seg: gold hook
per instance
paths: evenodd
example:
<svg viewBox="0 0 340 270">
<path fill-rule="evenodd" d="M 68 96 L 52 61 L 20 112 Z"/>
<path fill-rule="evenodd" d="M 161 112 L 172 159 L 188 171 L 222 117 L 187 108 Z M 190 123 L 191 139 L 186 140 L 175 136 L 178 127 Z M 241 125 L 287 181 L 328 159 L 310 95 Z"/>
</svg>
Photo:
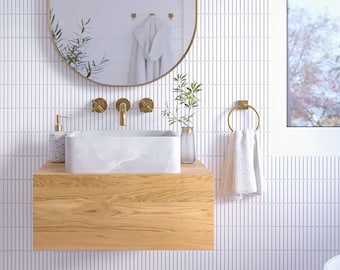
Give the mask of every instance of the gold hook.
<svg viewBox="0 0 340 270">
<path fill-rule="evenodd" d="M 172 20 L 174 16 L 174 14 L 172 13 L 168 13 L 168 16 L 170 20 Z"/>
<path fill-rule="evenodd" d="M 236 105 L 232 108 L 228 114 L 228 125 L 229 129 L 233 132 L 234 130 L 231 126 L 230 121 L 230 117 L 233 111 L 237 109 L 240 110 L 248 110 L 249 108 L 253 110 L 256 114 L 258 119 L 258 122 L 256 128 L 256 132 L 259 129 L 260 125 L 260 116 L 256 109 L 252 106 L 248 104 L 248 100 L 239 100 Z"/>
<path fill-rule="evenodd" d="M 137 15 L 136 13 L 131 13 L 131 18 L 134 19 L 138 16 Z"/>
</svg>

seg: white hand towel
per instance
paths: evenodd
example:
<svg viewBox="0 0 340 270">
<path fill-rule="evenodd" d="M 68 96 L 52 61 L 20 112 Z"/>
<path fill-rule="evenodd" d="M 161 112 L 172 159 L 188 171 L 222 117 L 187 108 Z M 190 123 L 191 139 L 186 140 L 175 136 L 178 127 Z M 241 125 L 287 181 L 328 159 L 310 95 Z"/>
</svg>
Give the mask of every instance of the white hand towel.
<svg viewBox="0 0 340 270">
<path fill-rule="evenodd" d="M 264 185 L 260 167 L 260 162 L 256 130 L 236 130 L 228 136 L 226 144 L 224 163 L 222 168 L 221 191 L 222 195 L 229 199 L 241 199 L 248 195 L 260 195 L 263 193 Z"/>
</svg>

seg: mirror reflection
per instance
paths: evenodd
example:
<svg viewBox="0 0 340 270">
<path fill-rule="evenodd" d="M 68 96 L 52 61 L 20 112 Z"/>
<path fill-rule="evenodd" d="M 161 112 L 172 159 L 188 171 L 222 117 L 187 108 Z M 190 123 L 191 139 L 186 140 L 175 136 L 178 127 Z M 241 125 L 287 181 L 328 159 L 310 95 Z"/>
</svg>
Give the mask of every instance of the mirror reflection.
<svg viewBox="0 0 340 270">
<path fill-rule="evenodd" d="M 144 84 L 156 80 L 170 71 L 181 61 L 189 49 L 194 36 L 196 27 L 197 7 L 196 0 L 168 0 L 164 1 L 148 0 L 130 0 L 126 1 L 110 0 L 49 0 L 50 20 L 50 30 L 55 46 L 65 62 L 71 66 L 74 70 L 90 80 L 106 85 L 117 86 L 130 86 Z"/>
</svg>

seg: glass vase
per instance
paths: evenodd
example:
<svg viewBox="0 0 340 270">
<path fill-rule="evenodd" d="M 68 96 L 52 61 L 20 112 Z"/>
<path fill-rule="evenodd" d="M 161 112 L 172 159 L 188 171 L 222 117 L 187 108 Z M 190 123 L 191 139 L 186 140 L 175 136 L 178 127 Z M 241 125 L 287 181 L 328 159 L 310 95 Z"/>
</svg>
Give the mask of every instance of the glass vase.
<svg viewBox="0 0 340 270">
<path fill-rule="evenodd" d="M 184 164 L 190 164 L 194 162 L 195 160 L 195 144 L 194 137 L 193 128 L 189 127 L 182 127 L 181 138 L 181 163 Z"/>
</svg>

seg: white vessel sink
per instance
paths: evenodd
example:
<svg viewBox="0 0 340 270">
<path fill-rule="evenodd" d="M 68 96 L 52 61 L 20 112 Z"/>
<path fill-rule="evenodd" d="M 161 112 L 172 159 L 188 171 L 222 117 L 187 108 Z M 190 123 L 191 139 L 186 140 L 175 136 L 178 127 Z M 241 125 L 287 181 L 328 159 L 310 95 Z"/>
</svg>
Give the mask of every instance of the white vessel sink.
<svg viewBox="0 0 340 270">
<path fill-rule="evenodd" d="M 339 270 L 340 268 L 340 255 L 336 255 L 338 256 L 335 256 L 329 259 L 325 264 L 323 270 Z"/>
<path fill-rule="evenodd" d="M 180 173 L 180 136 L 172 131 L 76 131 L 67 135 L 65 141 L 65 166 L 66 172 L 75 173 Z"/>
</svg>

